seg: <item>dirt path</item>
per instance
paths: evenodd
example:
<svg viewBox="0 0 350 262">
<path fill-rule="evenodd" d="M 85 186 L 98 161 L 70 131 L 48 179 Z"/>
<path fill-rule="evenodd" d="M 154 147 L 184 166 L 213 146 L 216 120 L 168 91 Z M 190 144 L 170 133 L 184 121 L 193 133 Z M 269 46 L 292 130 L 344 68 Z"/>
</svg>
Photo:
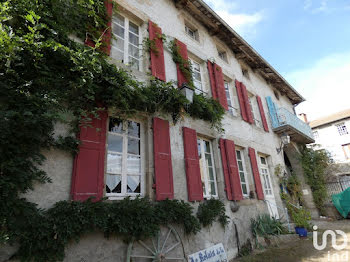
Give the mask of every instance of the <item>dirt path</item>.
<svg viewBox="0 0 350 262">
<path fill-rule="evenodd" d="M 318 231 L 331 230 L 341 230 L 345 232 L 348 240 L 347 245 L 345 248 L 339 251 L 332 248 L 330 236 L 327 239 L 327 244 L 325 249 L 321 251 L 314 248 L 313 243 L 312 234 L 305 239 L 300 239 L 275 247 L 271 247 L 260 253 L 256 253 L 252 255 L 235 260 L 235 261 L 246 262 L 341 262 L 350 261 L 350 219 L 334 222 L 314 222 L 319 227 Z M 337 244 L 339 245 L 343 243 L 343 238 L 339 235 L 337 235 Z M 321 240 L 322 232 L 319 232 L 318 237 L 318 243 L 321 244 Z"/>
</svg>

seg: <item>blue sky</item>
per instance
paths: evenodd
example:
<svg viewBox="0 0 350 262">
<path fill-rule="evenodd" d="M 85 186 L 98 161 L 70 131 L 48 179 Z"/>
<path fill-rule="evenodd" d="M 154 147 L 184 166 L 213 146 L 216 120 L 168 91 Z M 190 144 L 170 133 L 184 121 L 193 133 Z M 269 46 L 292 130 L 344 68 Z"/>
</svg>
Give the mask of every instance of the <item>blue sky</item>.
<svg viewBox="0 0 350 262">
<path fill-rule="evenodd" d="M 286 78 L 288 82 L 308 100 L 297 107 L 297 111 L 307 113 L 310 120 L 345 109 L 350 108 L 350 0 L 233 0 L 205 0 L 219 15 L 275 68 Z"/>
</svg>

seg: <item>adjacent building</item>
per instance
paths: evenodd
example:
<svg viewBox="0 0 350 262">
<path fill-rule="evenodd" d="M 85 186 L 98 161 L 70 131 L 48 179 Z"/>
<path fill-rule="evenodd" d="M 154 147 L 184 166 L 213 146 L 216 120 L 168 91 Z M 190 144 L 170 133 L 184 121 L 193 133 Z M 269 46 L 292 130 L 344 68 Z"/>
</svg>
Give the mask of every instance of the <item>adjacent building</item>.
<svg viewBox="0 0 350 262">
<path fill-rule="evenodd" d="M 262 212 L 278 218 L 286 215 L 280 198 L 279 177 L 275 173 L 276 167 L 286 168 L 285 157 L 290 158 L 289 165 L 298 165 L 295 161 L 299 145 L 314 142 L 310 127 L 295 115 L 294 107 L 304 99 L 285 79 L 211 9 L 201 0 L 118 0 L 118 13 L 113 14 L 111 24 L 114 37 L 109 46 L 111 62 L 131 70 L 136 79 L 149 82 L 150 74 L 163 81 L 175 81 L 181 87 L 187 80 L 173 60 L 171 50 L 158 34 L 164 34 L 167 40 L 175 40 L 183 59 L 191 60 L 195 93 L 217 99 L 226 110 L 223 122 L 224 133 L 221 133 L 204 121 L 187 117 L 173 125 L 170 116 L 141 114 L 125 121 L 119 121 L 118 116 L 111 110 L 91 123 L 101 131 L 97 135 L 95 129 L 82 130 L 80 137 L 82 144 L 79 155 L 74 159 L 69 154 L 59 151 L 46 152 L 47 160 L 43 167 L 52 179 L 52 184 L 37 185 L 26 197 L 44 209 L 61 200 L 84 200 L 91 196 L 106 197 L 111 201 L 117 201 L 126 197 L 147 196 L 155 201 L 171 198 L 188 201 L 196 208 L 199 202 L 212 198 L 222 199 L 231 222 L 224 229 L 217 223 L 194 236 L 186 236 L 179 230 L 185 256 L 219 243 L 223 244 L 229 260 L 237 256 L 239 247 L 252 237 L 249 220 Z M 128 246 L 118 238 L 104 239 L 101 234 L 92 233 L 67 248 L 65 261 L 126 261 Z M 157 55 L 143 47 L 144 39 L 157 40 Z M 332 125 L 342 138 L 348 135 L 346 127 L 336 126 Z M 281 143 L 281 136 L 289 136 L 291 140 L 286 151 Z M 341 142 L 343 155 L 349 156 L 345 142 Z M 66 132 L 64 125 L 57 125 L 57 134 Z M 336 118 L 337 125 L 346 124 L 345 118 Z M 319 138 L 324 135 L 320 128 Z"/>
</svg>

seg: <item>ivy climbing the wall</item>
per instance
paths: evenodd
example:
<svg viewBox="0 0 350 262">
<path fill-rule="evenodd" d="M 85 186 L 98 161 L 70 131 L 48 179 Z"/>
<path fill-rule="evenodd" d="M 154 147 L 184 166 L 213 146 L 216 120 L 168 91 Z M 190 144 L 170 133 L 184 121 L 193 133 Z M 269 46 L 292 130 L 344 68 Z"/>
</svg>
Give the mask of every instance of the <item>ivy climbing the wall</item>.
<svg viewBox="0 0 350 262">
<path fill-rule="evenodd" d="M 0 241 L 11 243 L 17 242 L 21 245 L 16 255 L 21 261 L 54 261 L 63 259 L 65 245 L 72 239 L 78 239 L 82 234 L 97 229 L 108 235 L 144 237 L 152 235 L 164 223 L 181 223 L 189 234 L 199 231 L 199 222 L 191 213 L 191 207 L 183 202 L 173 201 L 152 204 L 148 199 L 128 200 L 115 203 L 95 202 L 82 203 L 67 201 L 58 202 L 55 206 L 47 210 L 39 209 L 36 205 L 23 198 L 23 194 L 33 189 L 35 183 L 49 183 L 51 178 L 39 167 L 46 160 L 42 152 L 54 148 L 75 153 L 80 142 L 74 137 L 81 117 L 92 115 L 106 107 L 114 110 L 119 117 L 128 117 L 141 112 L 170 114 L 175 122 L 185 115 L 210 122 L 213 127 L 220 128 L 224 110 L 219 103 L 210 98 L 195 95 L 194 102 L 189 107 L 185 97 L 178 92 L 173 83 L 166 83 L 154 80 L 144 83 L 137 81 L 126 71 L 117 67 L 109 62 L 107 56 L 98 50 L 101 45 L 101 34 L 106 27 L 106 10 L 103 1 L 51 0 L 32 1 L 24 0 L 10 0 L 0 2 L 0 178 Z M 58 137 L 54 136 L 55 123 L 60 121 L 67 124 L 71 130 L 70 135 Z M 73 35 L 83 40 L 87 38 L 95 40 L 96 44 L 95 48 L 88 47 L 71 40 Z M 129 208 L 136 214 L 134 220 L 127 220 L 119 215 Z"/>
</svg>

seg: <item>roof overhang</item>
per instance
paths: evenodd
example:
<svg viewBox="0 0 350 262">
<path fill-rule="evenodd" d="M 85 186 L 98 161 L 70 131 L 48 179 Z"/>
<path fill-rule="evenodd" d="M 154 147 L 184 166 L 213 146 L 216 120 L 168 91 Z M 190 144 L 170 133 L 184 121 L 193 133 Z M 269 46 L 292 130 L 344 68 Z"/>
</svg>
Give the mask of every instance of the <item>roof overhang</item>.
<svg viewBox="0 0 350 262">
<path fill-rule="evenodd" d="M 221 18 L 202 0 L 173 0 L 177 8 L 181 8 L 185 10 L 206 27 L 211 35 L 217 37 L 226 43 L 234 53 L 236 58 L 243 61 L 246 64 L 255 72 L 260 74 L 264 79 L 282 94 L 287 96 L 294 105 L 296 105 L 306 100 L 263 58 L 240 36 Z"/>
</svg>

